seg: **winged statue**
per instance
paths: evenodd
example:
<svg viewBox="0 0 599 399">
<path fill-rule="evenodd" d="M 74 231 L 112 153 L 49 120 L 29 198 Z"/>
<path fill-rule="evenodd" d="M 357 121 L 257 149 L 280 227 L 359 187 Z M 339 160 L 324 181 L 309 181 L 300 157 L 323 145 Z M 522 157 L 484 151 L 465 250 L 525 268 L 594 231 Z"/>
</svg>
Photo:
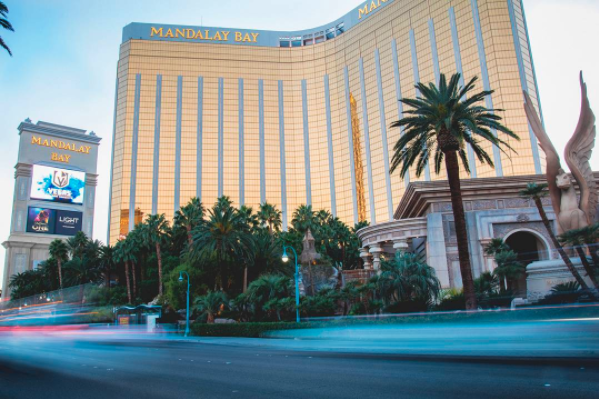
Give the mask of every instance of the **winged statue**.
<svg viewBox="0 0 599 399">
<path fill-rule="evenodd" d="M 524 108 L 530 125 L 542 149 L 546 155 L 546 176 L 552 205 L 558 221 L 558 230 L 559 234 L 575 229 L 582 228 L 594 223 L 597 211 L 598 197 L 598 188 L 589 162 L 595 142 L 596 130 L 594 114 L 590 107 L 586 86 L 581 71 L 580 75 L 581 95 L 581 111 L 577 127 L 572 137 L 566 145 L 564 156 L 567 165 L 580 190 L 580 198 L 578 199 L 571 177 L 562 168 L 559 155 L 545 131 L 528 93 L 524 92 L 525 100 Z"/>
</svg>

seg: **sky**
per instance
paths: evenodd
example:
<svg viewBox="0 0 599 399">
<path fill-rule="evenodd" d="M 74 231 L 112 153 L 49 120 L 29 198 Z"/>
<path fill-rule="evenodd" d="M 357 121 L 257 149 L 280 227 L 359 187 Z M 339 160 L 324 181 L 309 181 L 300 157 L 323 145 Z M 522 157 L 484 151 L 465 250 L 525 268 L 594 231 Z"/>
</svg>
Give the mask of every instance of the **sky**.
<svg viewBox="0 0 599 399">
<path fill-rule="evenodd" d="M 103 138 L 100 148 L 98 169 L 100 174 L 96 201 L 94 238 L 106 240 L 115 78 L 122 27 L 132 22 L 145 22 L 270 30 L 299 30 L 319 26 L 336 19 L 360 4 L 364 0 L 222 0 L 218 1 L 192 0 L 167 1 L 161 0 L 3 0 L 9 9 L 8 18 L 15 29 L 15 33 L 2 30 L 0 34 L 13 51 L 13 57 L 0 50 L 0 133 L 3 137 L 0 146 L 0 186 L 5 188 L 5 195 L 0 196 L 0 242 L 9 237 L 14 184 L 14 168 L 17 159 L 19 123 L 29 117 L 35 122 L 41 120 L 94 131 Z M 599 115 L 599 54 L 596 50 L 596 40 L 599 36 L 599 0 L 524 0 L 525 9 L 547 131 L 560 154 L 575 128 L 579 116 L 580 96 L 578 73 L 583 69 L 591 104 Z M 591 159 L 592 168 L 599 171 L 599 147 Z M 4 266 L 4 248 L 0 248 L 0 268 Z"/>
</svg>

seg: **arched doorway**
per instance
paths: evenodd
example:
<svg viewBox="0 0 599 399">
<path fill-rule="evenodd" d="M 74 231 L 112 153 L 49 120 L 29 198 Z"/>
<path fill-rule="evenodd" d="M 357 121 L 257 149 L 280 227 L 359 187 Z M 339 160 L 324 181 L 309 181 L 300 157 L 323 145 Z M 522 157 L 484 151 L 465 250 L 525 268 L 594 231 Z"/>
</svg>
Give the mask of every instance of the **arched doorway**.
<svg viewBox="0 0 599 399">
<path fill-rule="evenodd" d="M 504 242 L 518 255 L 518 261 L 527 266 L 531 263 L 536 261 L 548 259 L 548 245 L 544 238 L 537 233 L 529 230 L 521 230 L 512 232 L 507 236 L 505 237 Z M 518 296 L 526 294 L 526 275 L 524 275 L 515 283 L 515 290 L 514 294 Z"/>
</svg>

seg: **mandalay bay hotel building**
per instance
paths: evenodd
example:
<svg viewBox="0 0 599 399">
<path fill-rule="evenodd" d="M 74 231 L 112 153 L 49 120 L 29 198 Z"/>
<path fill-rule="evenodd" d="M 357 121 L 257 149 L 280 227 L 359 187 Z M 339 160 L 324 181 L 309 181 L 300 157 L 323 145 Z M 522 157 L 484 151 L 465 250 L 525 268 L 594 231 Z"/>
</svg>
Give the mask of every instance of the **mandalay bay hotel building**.
<svg viewBox="0 0 599 399">
<path fill-rule="evenodd" d="M 209 207 L 219 196 L 227 195 L 236 203 L 255 207 L 266 200 L 282 210 L 285 228 L 293 212 L 301 203 L 327 209 L 349 224 L 366 219 L 372 224 L 390 221 L 409 182 L 418 180 L 412 171 L 403 181 L 398 174 L 388 175 L 390 153 L 401 132 L 388 126 L 403 116 L 400 98 L 416 96 L 415 82 L 436 82 L 441 74 L 461 73 L 465 79 L 479 76 L 478 89 L 495 89 L 485 106 L 504 109 L 505 123 L 521 137 L 521 142 L 509 142 L 518 152 L 509 156 L 488 145 L 487 149 L 496 163 L 494 168 L 472 161 L 472 177 L 497 177 L 541 173 L 544 160 L 529 129 L 523 107 L 523 90 L 527 90 L 540 111 L 522 0 L 375 0 L 366 2 L 331 23 L 316 28 L 297 31 L 274 31 L 137 23 L 128 24 L 123 30 L 116 86 L 109 242 L 114 242 L 149 213 L 164 213 L 169 218 L 192 197 L 197 196 Z M 447 178 L 427 170 L 420 180 L 437 180 Z"/>
</svg>

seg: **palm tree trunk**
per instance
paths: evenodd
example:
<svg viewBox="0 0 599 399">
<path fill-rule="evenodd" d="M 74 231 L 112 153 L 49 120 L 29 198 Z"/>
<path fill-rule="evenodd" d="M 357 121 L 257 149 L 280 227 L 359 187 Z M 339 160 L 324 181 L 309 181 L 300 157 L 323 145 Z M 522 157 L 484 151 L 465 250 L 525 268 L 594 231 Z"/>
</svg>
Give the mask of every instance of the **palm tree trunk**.
<svg viewBox="0 0 599 399">
<path fill-rule="evenodd" d="M 133 293 L 132 293 L 134 298 L 137 298 L 137 292 L 136 277 L 136 273 L 135 262 L 132 261 L 131 263 L 132 271 L 133 289 Z"/>
<path fill-rule="evenodd" d="M 314 283 L 312 272 L 312 267 L 311 263 L 308 264 L 310 281 L 311 292 L 312 296 L 315 296 L 315 292 Z"/>
<path fill-rule="evenodd" d="M 186 227 L 187 231 L 188 245 L 189 248 L 187 249 L 191 250 L 193 243 L 193 241 L 191 231 L 191 226 L 189 225 L 187 226 Z"/>
<path fill-rule="evenodd" d="M 160 244 L 157 242 L 155 245 L 157 257 L 158 264 L 159 284 L 159 296 L 163 296 L 162 271 L 162 264 L 161 251 Z"/>
<path fill-rule="evenodd" d="M 62 274 L 62 264 L 61 260 L 57 259 L 58 274 L 59 280 L 59 285 L 61 291 L 63 287 Z"/>
<path fill-rule="evenodd" d="M 593 261 L 595 267 L 598 268 L 599 268 L 599 256 L 597 253 L 597 248 L 595 248 L 596 244 L 597 243 L 586 243 L 587 250 L 588 250 L 590 254 Z"/>
<path fill-rule="evenodd" d="M 450 189 L 451 199 L 456 231 L 460 269 L 467 310 L 472 310 L 477 309 L 477 303 L 472 274 L 468 245 L 468 238 L 461 189 L 459 173 L 459 166 L 456 151 L 447 151 L 445 154 L 445 161 L 448 177 L 448 181 Z"/>
<path fill-rule="evenodd" d="M 246 264 L 244 268 L 243 285 L 243 290 L 244 294 L 247 290 L 248 280 L 248 268 Z"/>
<path fill-rule="evenodd" d="M 84 285 L 82 284 L 80 284 L 79 291 L 80 301 L 80 305 L 81 309 L 83 307 L 84 299 Z"/>
<path fill-rule="evenodd" d="M 60 259 L 57 259 L 57 263 L 59 282 L 59 294 L 61 302 L 64 300 L 63 295 L 63 290 L 62 292 L 63 287 L 62 276 L 62 263 Z"/>
<path fill-rule="evenodd" d="M 595 288 L 599 290 L 599 285 L 596 276 L 592 267 L 589 262 L 587 257 L 582 247 L 578 245 L 574 245 L 577 252 L 585 270 L 587 274 L 591 280 Z"/>
<path fill-rule="evenodd" d="M 129 266 L 129 261 L 126 261 L 125 264 L 125 270 L 126 282 L 128 298 L 128 302 L 131 303 L 132 303 L 131 291 L 130 286 Z"/>
<path fill-rule="evenodd" d="M 552 229 L 548 218 L 545 212 L 540 198 L 538 197 L 533 199 L 541 217 L 543 223 L 547 231 L 554 246 L 557 250 L 560 256 L 578 283 L 583 290 L 588 292 L 589 288 L 585 281 L 580 275 L 576 269 L 560 244 L 557 239 Z"/>
</svg>

